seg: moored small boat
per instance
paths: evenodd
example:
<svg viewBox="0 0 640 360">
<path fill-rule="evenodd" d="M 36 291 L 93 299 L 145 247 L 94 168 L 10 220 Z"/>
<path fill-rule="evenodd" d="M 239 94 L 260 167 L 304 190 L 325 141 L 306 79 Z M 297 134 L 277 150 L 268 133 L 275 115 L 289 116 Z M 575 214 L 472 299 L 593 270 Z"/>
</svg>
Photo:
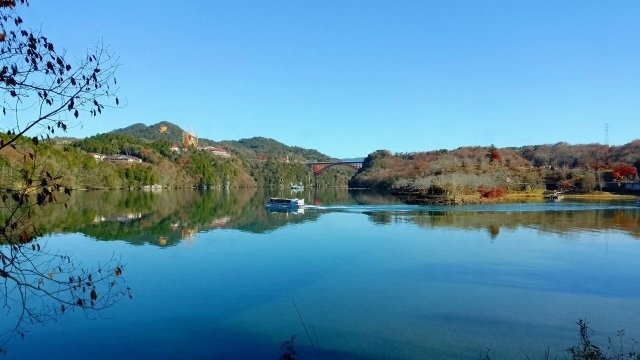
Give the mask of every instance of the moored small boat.
<svg viewBox="0 0 640 360">
<path fill-rule="evenodd" d="M 302 191 L 304 190 L 304 186 L 300 184 L 291 184 L 290 187 L 291 190 L 294 191 Z"/>
<path fill-rule="evenodd" d="M 543 194 L 544 198 L 550 200 L 560 200 L 564 197 L 563 196 L 561 191 L 545 191 Z"/>
</svg>

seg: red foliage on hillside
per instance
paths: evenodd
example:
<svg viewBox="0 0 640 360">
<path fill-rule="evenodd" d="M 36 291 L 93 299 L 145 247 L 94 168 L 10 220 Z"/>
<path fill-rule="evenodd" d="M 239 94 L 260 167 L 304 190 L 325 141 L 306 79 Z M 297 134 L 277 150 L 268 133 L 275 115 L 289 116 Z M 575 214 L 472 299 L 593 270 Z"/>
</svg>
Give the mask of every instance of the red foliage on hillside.
<svg viewBox="0 0 640 360">
<path fill-rule="evenodd" d="M 613 171 L 612 174 L 615 180 L 629 180 L 633 178 L 637 177 L 637 169 L 629 164 L 626 164 L 622 163 L 624 164 L 619 164 L 613 167 Z"/>
<path fill-rule="evenodd" d="M 489 187 L 482 186 L 477 190 L 479 191 L 482 198 L 491 199 L 500 198 L 505 196 L 509 192 L 508 191 L 507 187 L 503 186 Z"/>
<path fill-rule="evenodd" d="M 489 150 L 488 152 L 488 156 L 490 160 L 491 163 L 498 162 L 500 162 L 502 158 L 500 151 L 496 148 L 492 146 Z"/>
</svg>

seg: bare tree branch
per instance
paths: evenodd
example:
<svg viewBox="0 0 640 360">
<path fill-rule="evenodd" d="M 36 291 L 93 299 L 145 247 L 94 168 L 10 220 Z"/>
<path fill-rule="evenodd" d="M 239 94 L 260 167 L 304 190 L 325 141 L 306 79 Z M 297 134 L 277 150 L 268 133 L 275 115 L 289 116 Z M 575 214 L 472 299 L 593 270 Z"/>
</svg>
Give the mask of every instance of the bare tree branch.
<svg viewBox="0 0 640 360">
<path fill-rule="evenodd" d="M 47 168 L 47 158 L 40 156 L 41 140 L 47 139 L 58 130 L 66 131 L 70 124 L 70 119 L 78 119 L 82 113 L 95 117 L 102 114 L 107 99 L 115 97 L 115 106 L 119 106 L 115 77 L 117 60 L 105 45 L 100 43 L 81 57 L 68 61 L 66 51 L 58 51 L 52 42 L 40 32 L 27 29 L 15 9 L 18 5 L 28 6 L 28 0 L 0 0 L 0 134 L 0 167 L 2 171 L 0 182 L 0 308 L 15 318 L 13 324 L 4 333 L 0 328 L 0 353 L 4 351 L 5 344 L 16 334 L 24 337 L 26 324 L 50 321 L 67 312 L 78 310 L 88 313 L 108 308 L 125 296 L 132 296 L 122 276 L 124 265 L 115 256 L 92 268 L 79 267 L 68 255 L 51 250 L 49 245 L 37 239 L 42 235 L 31 220 L 41 207 L 62 204 L 71 191 L 63 184 L 62 168 L 55 171 Z"/>
</svg>

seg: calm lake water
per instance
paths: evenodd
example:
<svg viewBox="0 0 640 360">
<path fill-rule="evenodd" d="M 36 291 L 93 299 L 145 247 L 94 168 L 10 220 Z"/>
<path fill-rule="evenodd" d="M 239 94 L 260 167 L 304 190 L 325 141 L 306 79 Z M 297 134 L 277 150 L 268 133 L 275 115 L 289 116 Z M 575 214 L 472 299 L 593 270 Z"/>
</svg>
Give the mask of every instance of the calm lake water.
<svg viewBox="0 0 640 360">
<path fill-rule="evenodd" d="M 48 234 L 40 242 L 49 249 L 68 254 L 76 263 L 89 267 L 116 256 L 125 264 L 124 278 L 134 294 L 99 312 L 73 311 L 42 324 L 24 324 L 25 336 L 6 337 L 6 331 L 15 325 L 15 306 L 1 317 L 7 358 L 178 359 L 244 358 L 249 359 L 278 359 L 282 343 L 296 334 L 295 349 L 306 359 L 477 359 L 488 348 L 493 359 L 542 358 L 547 347 L 553 356 L 578 343 L 576 320 L 587 318 L 595 331 L 594 340 L 606 347 L 606 338 L 625 328 L 629 345 L 632 337 L 640 339 L 640 208 L 633 202 L 594 203 L 563 201 L 455 207 L 408 206 L 386 196 L 342 190 L 298 193 L 311 205 L 302 213 L 269 213 L 264 206 L 268 195 L 293 196 L 288 192 L 249 191 L 90 192 L 74 194 L 67 210 L 57 209 L 38 225 Z M 318 343 L 317 358 L 306 332 Z"/>
</svg>

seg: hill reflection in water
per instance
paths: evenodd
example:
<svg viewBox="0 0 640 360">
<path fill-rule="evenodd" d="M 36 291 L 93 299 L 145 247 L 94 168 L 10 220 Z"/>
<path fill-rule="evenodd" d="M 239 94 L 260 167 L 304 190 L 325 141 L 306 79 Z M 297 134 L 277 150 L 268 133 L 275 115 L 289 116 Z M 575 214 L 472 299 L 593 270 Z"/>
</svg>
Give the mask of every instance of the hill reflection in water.
<svg viewBox="0 0 640 360">
<path fill-rule="evenodd" d="M 23 347 L 17 338 L 7 347 L 24 358 L 77 358 L 87 348 L 97 349 L 95 358 L 169 358 L 179 354 L 186 358 L 220 358 L 233 353 L 235 358 L 276 358 L 282 342 L 292 334 L 303 334 L 291 300 L 299 304 L 304 317 L 317 328 L 324 355 L 344 354 L 344 358 L 476 359 L 479 350 L 489 347 L 496 358 L 518 358 L 550 347 L 552 355 L 563 351 L 575 341 L 574 321 L 587 316 L 602 334 L 613 334 L 618 328 L 637 335 L 637 312 L 640 296 L 636 283 L 640 208 L 633 203 L 531 202 L 476 206 L 409 206 L 382 194 L 333 190 L 301 193 L 309 207 L 302 213 L 270 212 L 264 207 L 268 196 L 293 197 L 286 189 L 271 192 L 253 189 L 244 191 L 76 192 L 67 207 L 46 206 L 37 226 L 52 235 L 42 240 L 82 264 L 92 264 L 115 254 L 125 262 L 127 286 L 132 287 L 135 300 L 121 303 L 95 321 L 85 322 L 80 312 L 67 315 L 45 329 L 33 332 Z M 65 335 L 75 329 L 73 338 Z"/>
<path fill-rule="evenodd" d="M 148 244 L 160 246 L 171 246 L 183 240 L 189 240 L 195 233 L 212 231 L 222 228 L 254 233 L 264 233 L 289 225 L 316 220 L 324 214 L 335 212 L 354 212 L 366 214 L 373 223 L 381 225 L 400 222 L 412 223 L 420 227 L 433 228 L 456 228 L 478 230 L 485 230 L 492 239 L 498 238 L 501 231 L 521 227 L 532 228 L 546 232 L 566 234 L 577 231 L 600 231 L 604 229 L 615 229 L 640 239 L 639 216 L 638 207 L 631 203 L 602 203 L 596 204 L 569 202 L 539 202 L 460 207 L 434 207 L 405 205 L 392 197 L 365 191 L 349 191 L 342 189 L 307 190 L 303 193 L 290 194 L 288 190 L 268 191 L 252 189 L 234 191 L 214 190 L 210 191 L 176 190 L 157 192 L 129 191 L 101 191 L 75 192 L 69 201 L 67 209 L 60 207 L 48 207 L 46 215 L 40 217 L 37 226 L 49 233 L 81 233 L 99 240 L 123 240 L 133 244 Z M 272 212 L 265 208 L 266 201 L 270 196 L 291 197 L 303 197 L 308 205 L 304 212 Z"/>
<path fill-rule="evenodd" d="M 555 204 L 551 207 L 536 203 L 507 204 L 500 210 L 484 209 L 476 208 L 470 209 L 428 210 L 411 213 L 383 212 L 370 213 L 372 221 L 381 224 L 396 222 L 410 222 L 422 227 L 431 228 L 443 227 L 478 230 L 486 230 L 492 239 L 497 238 L 502 230 L 513 230 L 520 227 L 537 229 L 548 233 L 568 234 L 580 231 L 597 232 L 603 230 L 617 230 L 622 231 L 636 238 L 640 238 L 640 210 L 636 207 L 624 204 L 593 206 L 577 203 L 572 206 Z"/>
</svg>

